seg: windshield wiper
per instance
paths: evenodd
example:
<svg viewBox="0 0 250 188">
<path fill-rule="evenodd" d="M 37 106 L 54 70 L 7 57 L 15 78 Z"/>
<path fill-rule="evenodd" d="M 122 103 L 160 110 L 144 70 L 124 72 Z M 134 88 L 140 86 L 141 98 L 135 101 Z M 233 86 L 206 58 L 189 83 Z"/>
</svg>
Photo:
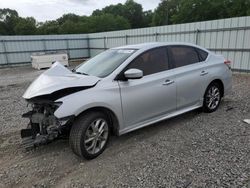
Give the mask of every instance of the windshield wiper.
<svg viewBox="0 0 250 188">
<path fill-rule="evenodd" d="M 75 72 L 73 73 L 84 75 L 89 75 L 89 74 L 81 72 Z"/>
</svg>

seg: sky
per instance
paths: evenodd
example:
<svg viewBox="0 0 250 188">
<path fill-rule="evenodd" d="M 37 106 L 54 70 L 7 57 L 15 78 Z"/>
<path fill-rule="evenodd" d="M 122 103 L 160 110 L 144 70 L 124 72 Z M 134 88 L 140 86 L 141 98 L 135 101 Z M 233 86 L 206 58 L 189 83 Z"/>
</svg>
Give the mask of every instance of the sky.
<svg viewBox="0 0 250 188">
<path fill-rule="evenodd" d="M 63 14 L 72 13 L 79 15 L 91 15 L 92 11 L 96 9 L 100 9 L 106 6 L 113 4 L 123 3 L 127 0 L 0 0 L 0 8 L 7 8 L 14 9 L 18 12 L 20 17 L 34 17 L 38 21 L 54 20 L 62 16 Z M 152 10 L 156 8 L 160 1 L 161 0 L 133 0 L 138 3 L 139 3 L 143 6 L 143 10 Z"/>
</svg>

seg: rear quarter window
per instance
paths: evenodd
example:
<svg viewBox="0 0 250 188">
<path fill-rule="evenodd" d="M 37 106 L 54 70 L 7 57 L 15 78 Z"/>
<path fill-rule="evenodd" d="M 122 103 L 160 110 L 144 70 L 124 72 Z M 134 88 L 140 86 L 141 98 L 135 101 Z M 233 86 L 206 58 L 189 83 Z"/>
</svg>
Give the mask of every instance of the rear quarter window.
<svg viewBox="0 0 250 188">
<path fill-rule="evenodd" d="M 205 51 L 197 48 L 197 51 L 199 55 L 200 61 L 205 61 L 207 59 L 208 53 Z"/>
</svg>

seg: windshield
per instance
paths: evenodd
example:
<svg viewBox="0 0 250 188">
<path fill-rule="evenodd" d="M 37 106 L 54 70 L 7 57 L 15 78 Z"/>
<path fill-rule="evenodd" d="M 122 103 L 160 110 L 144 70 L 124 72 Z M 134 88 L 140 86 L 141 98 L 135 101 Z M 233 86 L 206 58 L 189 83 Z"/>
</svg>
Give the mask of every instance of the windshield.
<svg viewBox="0 0 250 188">
<path fill-rule="evenodd" d="M 135 52 L 135 49 L 111 49 L 106 51 L 105 51 L 92 58 L 88 60 L 78 67 L 76 68 L 75 72 L 79 74 L 90 75 L 99 77 L 103 77 L 107 76 L 111 73 L 119 66 L 130 56 Z"/>
</svg>

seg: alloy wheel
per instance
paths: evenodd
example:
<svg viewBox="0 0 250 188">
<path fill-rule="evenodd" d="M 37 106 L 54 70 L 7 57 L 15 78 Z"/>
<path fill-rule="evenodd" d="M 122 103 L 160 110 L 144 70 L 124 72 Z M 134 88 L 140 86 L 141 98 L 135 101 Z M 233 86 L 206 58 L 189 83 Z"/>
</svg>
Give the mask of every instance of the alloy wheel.
<svg viewBox="0 0 250 188">
<path fill-rule="evenodd" d="M 209 88 L 206 98 L 206 103 L 207 107 L 211 110 L 216 109 L 219 104 L 221 95 L 220 97 L 220 90 L 217 86 L 213 86 Z"/>
<path fill-rule="evenodd" d="M 107 122 L 103 119 L 99 118 L 101 119 L 97 119 L 90 124 L 86 131 L 84 140 L 84 144 L 86 151 L 90 154 L 95 154 L 99 152 L 105 145 L 107 141 L 109 132 L 109 128 Z"/>
</svg>

